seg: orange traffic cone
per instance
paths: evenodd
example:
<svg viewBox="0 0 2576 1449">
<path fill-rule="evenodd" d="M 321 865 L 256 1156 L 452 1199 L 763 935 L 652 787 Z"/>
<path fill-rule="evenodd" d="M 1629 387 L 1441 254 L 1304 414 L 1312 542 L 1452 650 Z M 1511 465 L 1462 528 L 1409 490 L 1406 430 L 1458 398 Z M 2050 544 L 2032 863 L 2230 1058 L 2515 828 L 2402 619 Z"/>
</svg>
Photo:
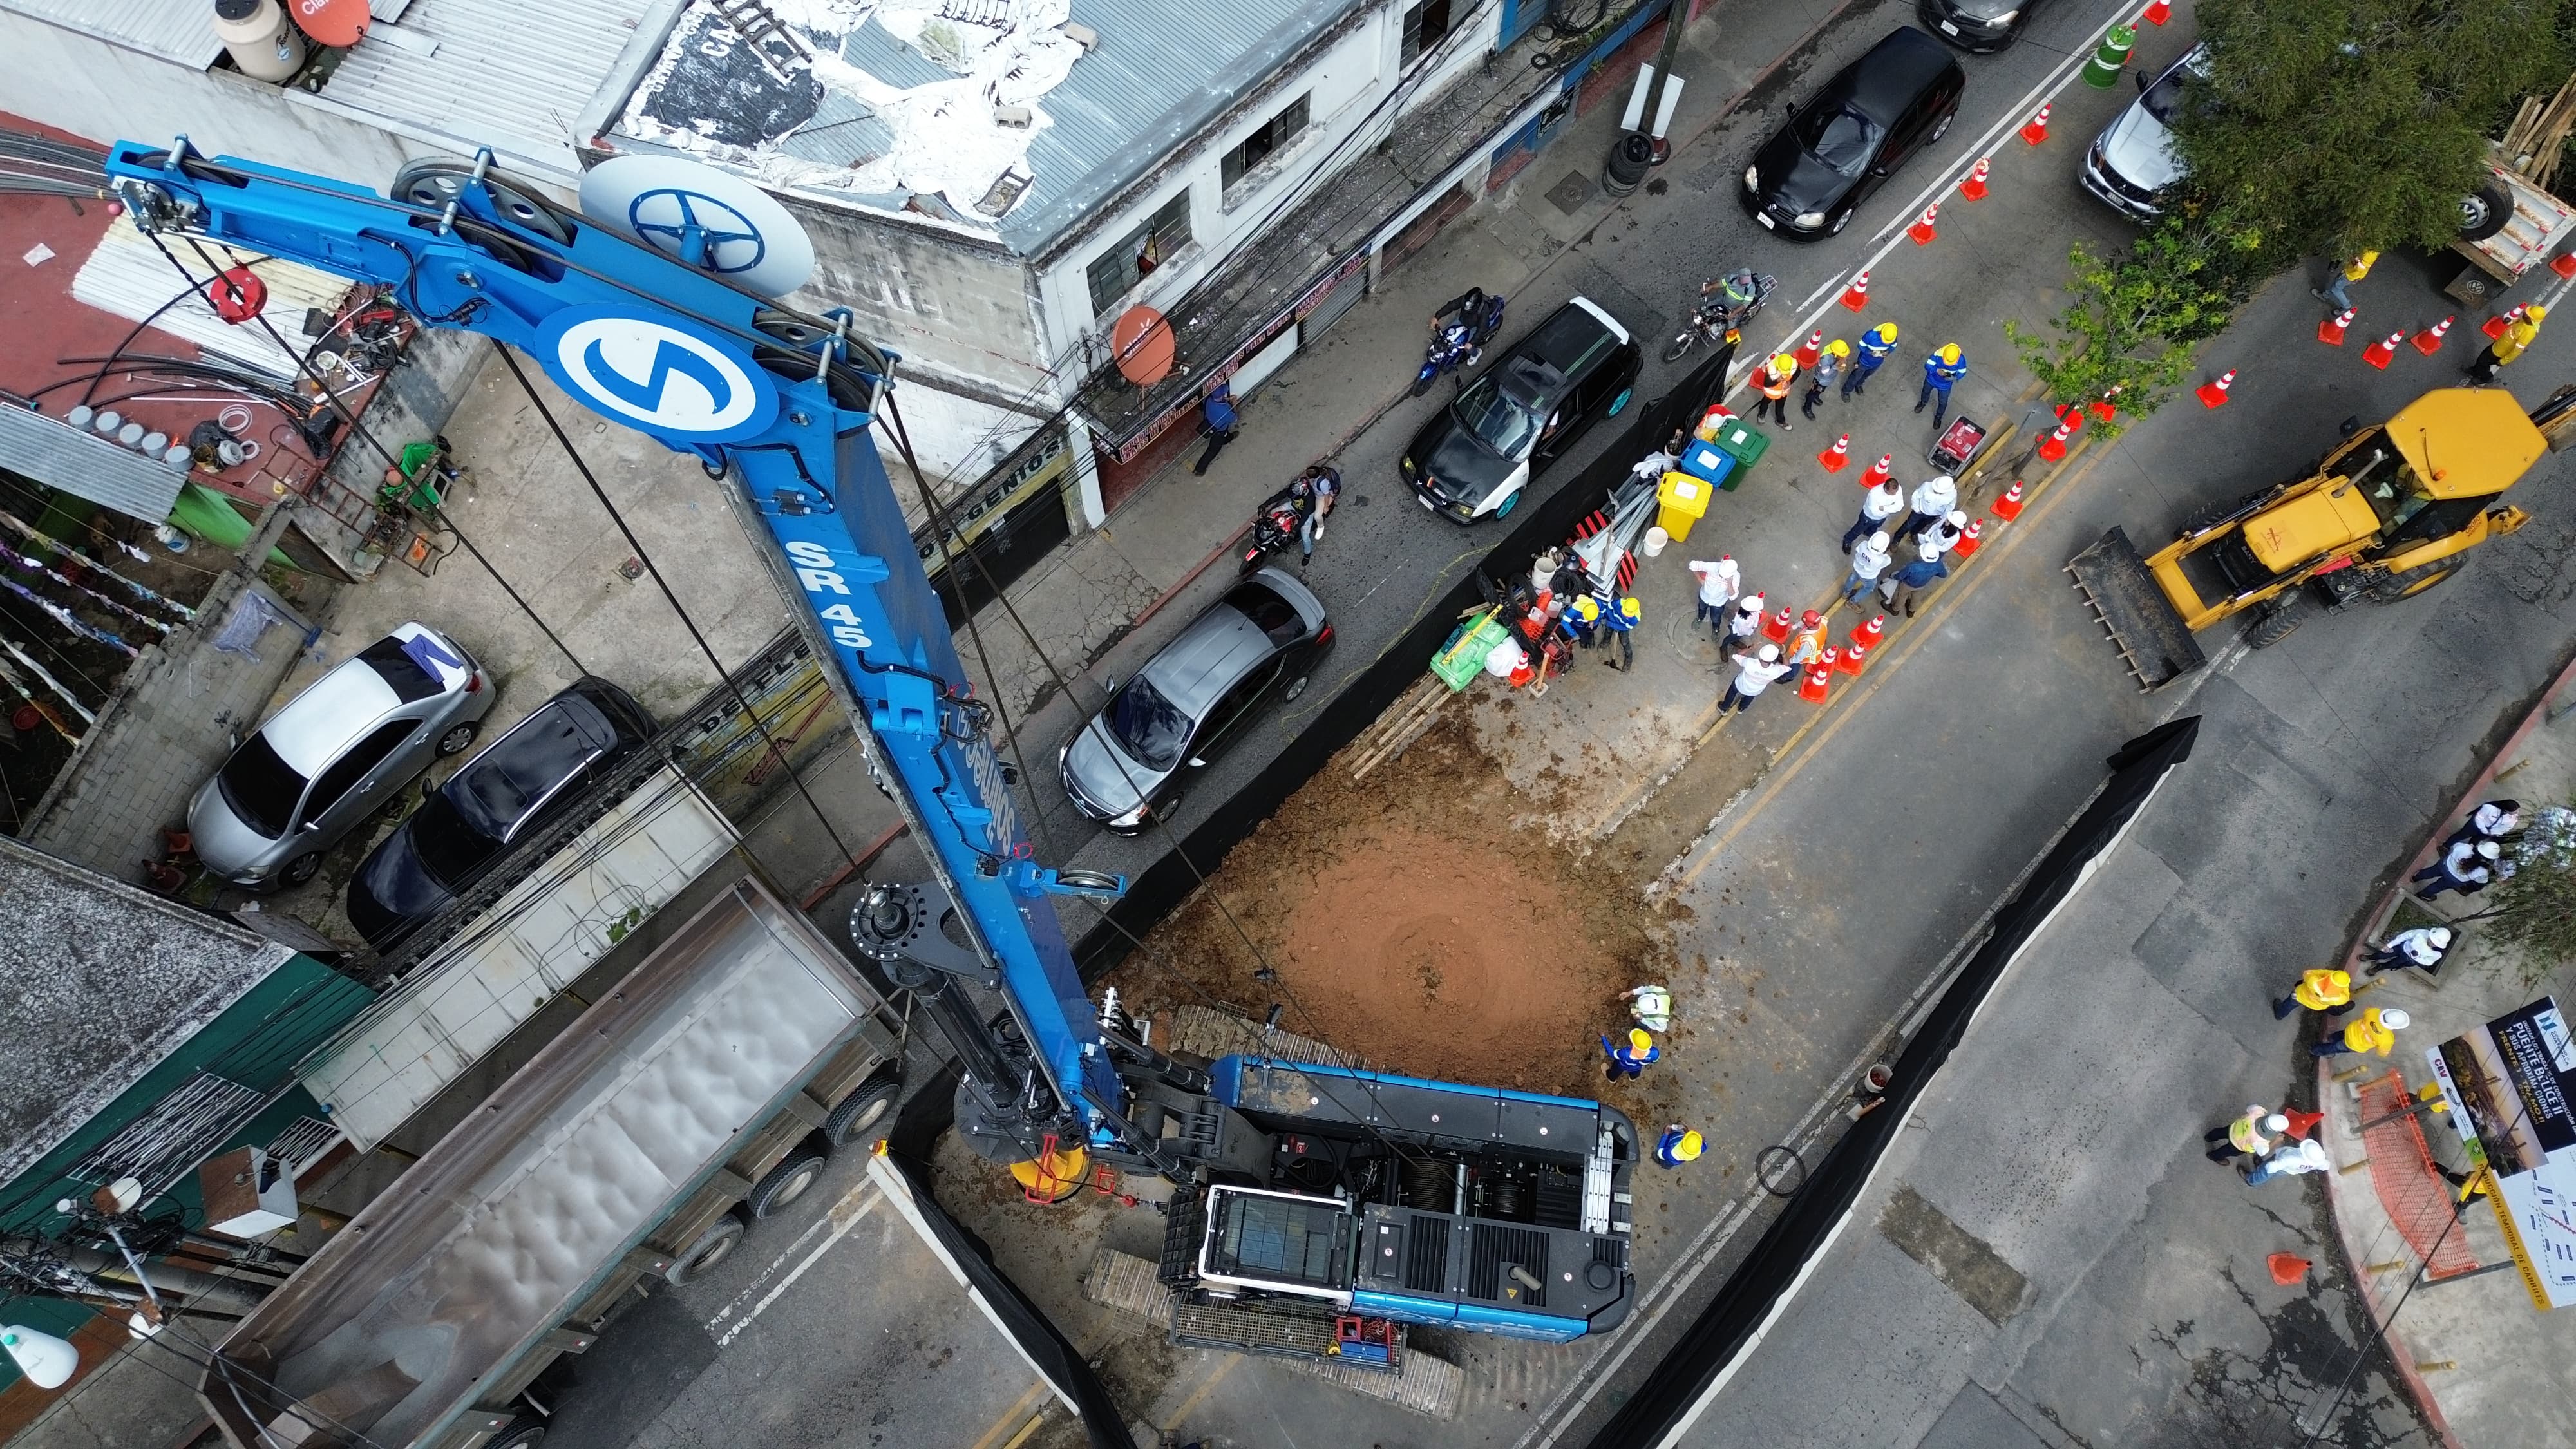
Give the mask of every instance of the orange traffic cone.
<svg viewBox="0 0 2576 1449">
<path fill-rule="evenodd" d="M 1992 511 L 1997 520 L 2009 522 L 2018 517 L 2024 508 L 2023 485 L 2017 479 L 2008 488 L 2006 494 L 1993 505 Z"/>
<path fill-rule="evenodd" d="M 1857 312 L 1863 309 L 1868 288 L 1869 272 L 1863 269 L 1839 299 L 1841 305 L 1847 309 Z"/>
<path fill-rule="evenodd" d="M 1826 701 L 1832 670 L 1828 663 L 1820 659 L 1803 677 L 1797 692 L 1800 699 L 1813 704 L 1821 704 Z"/>
<path fill-rule="evenodd" d="M 2340 346 L 2344 344 L 2347 329 L 2355 316 L 2358 309 L 2348 308 L 2343 312 L 2320 323 L 2317 335 L 2320 342 L 2330 346 Z"/>
<path fill-rule="evenodd" d="M 2019 136 L 2029 145 L 2036 146 L 2046 141 L 2051 110 L 2049 105 L 2043 104 L 2033 118 L 2020 129 Z"/>
<path fill-rule="evenodd" d="M 2053 463 L 2062 460 L 2067 454 L 2067 441 L 2073 430 L 2062 422 L 2048 438 L 2041 441 L 2037 451 L 2039 458 Z"/>
<path fill-rule="evenodd" d="M 2060 421 L 2068 426 L 2071 432 L 2081 432 L 2085 421 L 2085 413 L 2083 407 L 2072 405 L 2065 405 L 2057 408 L 2056 412 Z"/>
<path fill-rule="evenodd" d="M 2401 330 L 2390 334 L 2386 339 L 2374 343 L 2364 351 L 2363 360 L 2374 368 L 2384 370 L 2390 365 L 2396 349 L 2404 340 L 2405 335 Z"/>
<path fill-rule="evenodd" d="M 2312 1266 L 2311 1261 L 2286 1252 L 2275 1252 L 2268 1255 L 2266 1261 L 2271 1276 L 2277 1285 L 2287 1287 L 2300 1283 Z"/>
<path fill-rule="evenodd" d="M 1874 489 L 1889 478 L 1892 472 L 1892 454 L 1882 454 L 1881 458 L 1871 465 L 1858 480 L 1861 487 L 1865 489 Z"/>
<path fill-rule="evenodd" d="M 1850 439 L 1847 433 L 1840 436 L 1831 447 L 1818 455 L 1818 462 L 1823 469 L 1830 473 L 1841 471 L 1848 464 Z"/>
<path fill-rule="evenodd" d="M 2434 327 L 2418 333 L 2411 341 L 2415 349 L 2423 355 L 2432 356 L 2438 353 L 2443 346 L 2444 338 L 2454 321 L 2455 317 L 2447 316 Z"/>
<path fill-rule="evenodd" d="M 1933 241 L 1937 234 L 1935 225 L 1937 216 L 1938 202 L 1933 202 L 1927 206 L 1921 217 L 1907 229 L 1907 235 L 1916 245 L 1926 245 Z"/>
<path fill-rule="evenodd" d="M 2116 416 L 2116 408 L 2113 401 L 2122 390 L 2122 386 L 2114 385 L 2103 396 L 2091 402 L 2090 407 L 2097 419 L 2103 422 L 2113 421 Z"/>
<path fill-rule="evenodd" d="M 2550 260 L 2549 265 L 2553 272 L 2562 279 L 2576 278 L 2576 250 L 2557 255 Z"/>
<path fill-rule="evenodd" d="M 1785 644 L 1793 625 L 1794 616 L 1790 608 L 1784 605 L 1777 613 L 1768 617 L 1762 627 L 1763 634 L 1774 644 Z"/>
<path fill-rule="evenodd" d="M 1862 643 L 1857 633 L 1854 637 L 1841 651 L 1836 661 L 1836 667 L 1842 672 L 1856 677 L 1863 672 L 1868 646 Z"/>
<path fill-rule="evenodd" d="M 2287 1119 L 2286 1134 L 2293 1140 L 2305 1140 L 2323 1119 L 2323 1113 L 2302 1111 L 2294 1108 L 2284 1107 L 2282 1115 Z"/>
<path fill-rule="evenodd" d="M 1953 550 L 1956 558 L 1963 561 L 1971 557 L 1981 545 L 1982 520 L 1972 520 L 1967 526 Z"/>
<path fill-rule="evenodd" d="M 1990 158 L 1980 158 L 1959 188 L 1961 196 L 1971 201 L 1980 201 L 1988 195 L 1987 179 L 1990 171 Z"/>
<path fill-rule="evenodd" d="M 2204 384 L 2196 390 L 2196 395 L 2206 408 L 2215 409 L 2224 405 L 2228 399 L 2228 391 L 2236 374 L 2231 368 L 2214 381 Z"/>
<path fill-rule="evenodd" d="M 1853 632 L 1850 647 L 1857 649 L 1876 648 L 1885 636 L 1885 615 L 1875 615 Z"/>
<path fill-rule="evenodd" d="M 2167 0 L 2152 0 L 2141 14 L 2141 19 L 2147 24 L 2160 27 L 2166 24 L 2170 16 L 2171 7 Z"/>
<path fill-rule="evenodd" d="M 2481 333 L 2490 340 L 2501 337 L 2506 330 L 2523 317 L 2526 308 L 2518 304 L 2507 313 L 2491 317 L 2481 324 Z"/>
<path fill-rule="evenodd" d="M 1811 333 L 1810 338 L 1795 351 L 1794 358 L 1801 372 L 1811 370 L 1816 366 L 1822 352 L 1823 336 L 1820 329 Z"/>
</svg>

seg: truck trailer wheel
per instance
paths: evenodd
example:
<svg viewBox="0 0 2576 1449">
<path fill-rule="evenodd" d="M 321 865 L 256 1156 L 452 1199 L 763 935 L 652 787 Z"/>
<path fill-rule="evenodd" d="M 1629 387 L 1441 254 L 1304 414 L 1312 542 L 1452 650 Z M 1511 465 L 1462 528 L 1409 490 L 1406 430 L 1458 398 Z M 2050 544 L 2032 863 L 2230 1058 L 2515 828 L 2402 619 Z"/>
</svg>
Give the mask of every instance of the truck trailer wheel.
<svg viewBox="0 0 2576 1449">
<path fill-rule="evenodd" d="M 802 1197 L 819 1179 L 827 1159 L 827 1153 L 810 1145 L 800 1145 L 760 1180 L 744 1200 L 744 1206 L 753 1219 L 764 1219 L 777 1213 Z"/>
<path fill-rule="evenodd" d="M 2305 621 L 2308 612 L 2300 606 L 2300 596 L 2294 592 L 2278 597 L 2262 606 L 2243 636 L 2249 647 L 2258 649 L 2268 647 L 2288 637 Z"/>
<path fill-rule="evenodd" d="M 891 1112 L 902 1088 L 901 1077 L 889 1070 L 870 1077 L 852 1089 L 831 1111 L 822 1130 L 827 1141 L 837 1148 L 853 1141 L 866 1139 Z"/>
<path fill-rule="evenodd" d="M 2371 592 L 2372 600 L 2381 603 L 2393 603 L 2417 596 L 2437 586 L 2459 571 L 2463 564 L 2455 559 L 2445 559 L 2413 569 L 2389 575 L 2375 582 Z"/>
<path fill-rule="evenodd" d="M 666 1283 L 677 1286 L 694 1282 L 729 1256 L 739 1244 L 746 1230 L 744 1219 L 729 1210 L 702 1232 L 696 1240 L 674 1258 L 663 1274 Z"/>
<path fill-rule="evenodd" d="M 484 1449 L 533 1449 L 545 1440 L 548 1426 L 544 1420 L 524 1416 L 513 1420 L 494 1438 L 485 1442 Z"/>
<path fill-rule="evenodd" d="M 2458 239 L 2467 243 L 2486 240 L 2502 232 L 2510 222 L 2514 213 L 2513 196 L 2503 185 L 2490 181 L 2476 191 L 2462 195 Z"/>
</svg>

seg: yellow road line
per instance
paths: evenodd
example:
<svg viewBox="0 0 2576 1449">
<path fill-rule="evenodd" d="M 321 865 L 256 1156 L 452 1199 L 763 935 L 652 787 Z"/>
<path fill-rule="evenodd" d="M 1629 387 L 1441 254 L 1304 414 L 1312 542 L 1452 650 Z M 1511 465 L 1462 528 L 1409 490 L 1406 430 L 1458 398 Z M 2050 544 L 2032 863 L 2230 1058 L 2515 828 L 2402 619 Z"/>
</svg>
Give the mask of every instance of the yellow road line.
<svg viewBox="0 0 2576 1449">
<path fill-rule="evenodd" d="M 1951 596 L 1951 581 L 1944 581 L 1931 595 L 1932 612 L 1923 616 L 1924 629 L 1907 629 L 1893 648 L 1893 656 L 1863 676 L 1869 687 L 1844 710 L 1834 712 L 1830 725 L 1808 750 L 1763 782 L 1761 798 L 1742 813 L 1711 843 L 1679 881 L 1684 886 L 1694 883 L 1705 870 L 1785 787 L 1899 667 L 1936 633 L 1943 602 Z M 2052 476 L 2043 498 L 2032 501 L 2021 520 L 2035 524 L 2058 499 L 2074 489 L 2106 453 L 2095 453 L 2084 459 L 2060 489 L 2057 476 Z M 1826 715 L 1820 710 L 1799 727 L 1774 755 L 1775 760 L 1785 757 Z M 1991 546 L 1999 557 L 2036 529 L 2016 529 Z M 1997 570 L 1985 569 L 1961 583 L 1956 596 L 1961 602 Z"/>
<path fill-rule="evenodd" d="M 1163 1428 L 1168 1432 L 1176 1432 L 1198 1406 L 1231 1372 L 1243 1360 L 1241 1355 L 1226 1354 L 1210 1373 L 1203 1383 L 1168 1416 Z"/>
<path fill-rule="evenodd" d="M 1006 1444 L 1002 1449 L 1019 1449 L 1035 1432 L 1043 1420 L 1043 1410 L 1038 1414 L 1032 1415 L 1025 1425 Z"/>
<path fill-rule="evenodd" d="M 1009 1409 L 1005 1410 L 987 1431 L 975 1441 L 971 1449 L 993 1449 L 1014 1426 L 1019 1426 L 1020 1434 L 1009 1442 L 1016 1444 L 1026 1437 L 1028 1430 L 1035 1422 L 1034 1417 L 1024 1422 L 1022 1416 L 1029 1414 L 1033 1405 L 1052 1391 L 1042 1378 L 1031 1385 Z"/>
</svg>

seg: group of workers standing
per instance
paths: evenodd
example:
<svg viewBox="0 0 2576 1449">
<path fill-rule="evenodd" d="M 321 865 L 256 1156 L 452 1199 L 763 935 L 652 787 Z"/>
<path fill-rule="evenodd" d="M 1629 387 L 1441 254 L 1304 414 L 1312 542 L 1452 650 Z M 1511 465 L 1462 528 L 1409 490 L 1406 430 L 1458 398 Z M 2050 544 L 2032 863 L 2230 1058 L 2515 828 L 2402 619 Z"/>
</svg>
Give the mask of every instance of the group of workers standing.
<svg viewBox="0 0 2576 1449">
<path fill-rule="evenodd" d="M 1788 400 L 1802 374 L 1809 382 L 1800 406 L 1801 415 L 1812 422 L 1829 389 L 1838 385 L 1843 399 L 1864 393 L 1868 381 L 1896 351 L 1899 328 L 1894 322 L 1881 322 L 1863 333 L 1856 344 L 1837 339 L 1827 342 L 1815 338 L 1799 350 L 1775 353 L 1762 364 L 1754 379 L 1759 396 L 1752 415 L 1757 423 L 1770 416 L 1784 432 L 1795 430 L 1788 417 Z M 1937 402 L 1936 428 L 1945 420 L 1953 386 L 1967 375 L 1968 367 L 1960 344 L 1947 343 L 1925 358 L 1922 388 L 1914 409 L 1917 414 Z"/>
</svg>

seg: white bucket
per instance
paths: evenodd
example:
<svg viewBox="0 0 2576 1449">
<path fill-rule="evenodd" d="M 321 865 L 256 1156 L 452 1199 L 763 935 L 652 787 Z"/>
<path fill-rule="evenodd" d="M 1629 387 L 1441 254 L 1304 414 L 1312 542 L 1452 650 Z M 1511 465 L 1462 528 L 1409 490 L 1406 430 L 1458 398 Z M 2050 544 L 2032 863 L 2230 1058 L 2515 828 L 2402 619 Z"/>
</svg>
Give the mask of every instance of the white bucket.
<svg viewBox="0 0 2576 1449">
<path fill-rule="evenodd" d="M 1516 639 L 1507 638 L 1495 646 L 1484 661 L 1484 671 L 1498 678 L 1507 678 L 1527 661 L 1527 653 Z"/>
<path fill-rule="evenodd" d="M 1645 532 L 1642 542 L 1642 551 L 1647 558 L 1658 557 L 1670 541 L 1668 533 L 1659 526 L 1650 526 Z"/>
</svg>

